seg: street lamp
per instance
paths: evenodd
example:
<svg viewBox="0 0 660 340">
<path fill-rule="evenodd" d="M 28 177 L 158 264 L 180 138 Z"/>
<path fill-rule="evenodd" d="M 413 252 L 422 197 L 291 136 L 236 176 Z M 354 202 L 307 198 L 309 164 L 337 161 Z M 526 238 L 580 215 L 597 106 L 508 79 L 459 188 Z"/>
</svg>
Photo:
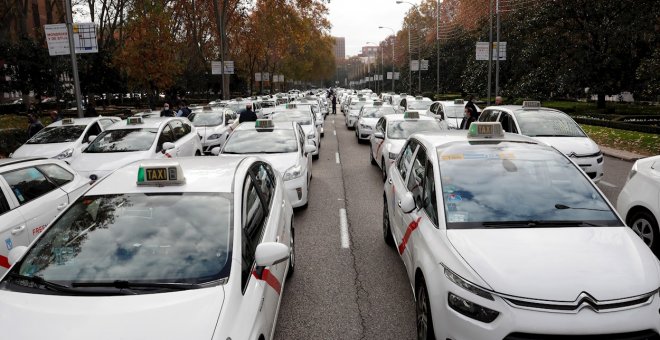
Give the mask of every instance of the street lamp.
<svg viewBox="0 0 660 340">
<path fill-rule="evenodd" d="M 381 93 L 383 91 L 382 86 L 382 82 L 380 78 L 381 75 L 382 77 L 383 67 L 383 48 L 379 46 L 380 45 L 372 42 L 366 42 L 366 44 L 371 44 L 377 46 L 377 48 L 381 50 L 381 70 L 380 72 L 378 71 L 377 62 L 377 56 L 376 59 L 376 66 L 375 73 L 380 73 L 380 74 L 374 76 L 379 79 L 373 79 L 376 87 L 376 92 L 378 92 L 379 88 Z M 380 87 L 379 85 L 380 82 Z"/>
<path fill-rule="evenodd" d="M 387 29 L 391 30 L 394 38 L 392 42 L 392 91 L 395 92 L 395 59 L 395 49 L 396 33 L 393 28 L 388 27 L 380 26 L 377 28 L 382 29 Z"/>
<path fill-rule="evenodd" d="M 419 43 L 417 44 L 418 56 L 418 91 L 420 95 L 421 93 L 421 53 Z M 399 4 L 404 4 L 402 3 L 408 4 L 415 8 L 416 11 L 421 14 L 417 5 L 413 3 L 407 1 L 397 0 L 396 3 Z M 409 61 L 410 59 L 410 48 L 411 43 L 410 32 L 411 28 L 409 26 L 408 30 L 409 50 Z M 411 67 L 409 67 L 410 71 L 409 72 L 411 80 L 410 84 L 412 83 L 412 72 Z M 412 86 L 412 84 L 411 84 L 409 85 Z M 408 65 L 411 66 L 413 65 Z"/>
</svg>

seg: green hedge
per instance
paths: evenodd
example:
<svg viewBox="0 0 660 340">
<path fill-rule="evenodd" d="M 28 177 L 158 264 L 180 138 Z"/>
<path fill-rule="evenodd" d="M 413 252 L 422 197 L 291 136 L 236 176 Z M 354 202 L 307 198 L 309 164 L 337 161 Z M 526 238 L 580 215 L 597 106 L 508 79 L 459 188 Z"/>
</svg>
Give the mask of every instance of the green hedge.
<svg viewBox="0 0 660 340">
<path fill-rule="evenodd" d="M 573 118 L 577 123 L 589 125 L 606 127 L 611 128 L 632 131 L 641 132 L 655 134 L 660 134 L 660 127 L 652 125 L 643 125 L 614 121 L 597 119 L 585 118 Z"/>
<path fill-rule="evenodd" d="M 5 157 L 11 153 L 24 143 L 27 139 L 27 134 L 26 130 L 14 128 L 15 129 L 0 129 L 0 156 Z"/>
</svg>

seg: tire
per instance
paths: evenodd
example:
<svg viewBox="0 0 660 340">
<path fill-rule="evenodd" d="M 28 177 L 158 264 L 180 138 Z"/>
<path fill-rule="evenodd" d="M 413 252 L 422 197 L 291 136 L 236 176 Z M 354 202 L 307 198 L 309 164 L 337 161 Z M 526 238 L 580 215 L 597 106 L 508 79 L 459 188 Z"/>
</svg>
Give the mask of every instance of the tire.
<svg viewBox="0 0 660 340">
<path fill-rule="evenodd" d="M 370 152 L 369 150 L 370 158 L 370 163 L 373 165 L 377 165 L 377 163 L 374 158 L 373 156 L 373 152 L 371 144 L 370 146 Z"/>
<path fill-rule="evenodd" d="M 393 235 L 392 236 L 391 229 L 388 207 L 386 198 L 384 198 L 383 203 L 383 234 L 384 240 L 387 245 L 391 247 L 394 247 Z"/>
<path fill-rule="evenodd" d="M 292 224 L 291 229 L 290 250 L 289 263 L 288 267 L 287 278 L 289 278 L 293 275 L 295 268 L 295 230 Z"/>
<path fill-rule="evenodd" d="M 415 306 L 416 312 L 417 340 L 426 340 L 435 339 L 431 310 L 431 307 L 428 295 L 428 291 L 425 283 L 422 278 L 421 281 L 417 286 L 415 294 L 416 298 Z"/>
<path fill-rule="evenodd" d="M 656 218 L 649 212 L 645 210 L 639 210 L 628 217 L 628 224 L 632 230 L 636 233 L 653 252 L 656 256 L 660 258 L 660 235 Z"/>
<path fill-rule="evenodd" d="M 202 156 L 201 152 L 198 150 L 195 152 L 195 156 Z"/>
<path fill-rule="evenodd" d="M 382 158 L 381 164 L 382 178 L 383 182 L 385 182 L 387 178 L 387 172 L 385 158 Z"/>
<path fill-rule="evenodd" d="M 319 158 L 320 153 L 316 155 L 312 155 L 312 159 L 314 160 L 318 160 Z"/>
</svg>

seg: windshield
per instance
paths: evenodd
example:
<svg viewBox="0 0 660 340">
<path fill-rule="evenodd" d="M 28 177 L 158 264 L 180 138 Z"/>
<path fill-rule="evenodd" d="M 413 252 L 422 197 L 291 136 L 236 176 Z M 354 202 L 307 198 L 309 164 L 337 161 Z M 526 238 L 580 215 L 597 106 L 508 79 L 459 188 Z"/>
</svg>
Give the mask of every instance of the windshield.
<svg viewBox="0 0 660 340">
<path fill-rule="evenodd" d="M 282 112 L 274 112 L 271 117 L 274 122 L 296 122 L 302 125 L 312 125 L 312 121 L 311 114 L 307 112 L 295 111 L 284 111 Z"/>
<path fill-rule="evenodd" d="M 436 120 L 406 120 L 402 121 L 392 121 L 388 123 L 387 132 L 387 138 L 392 139 L 407 139 L 411 135 L 415 133 L 422 132 L 429 132 L 440 131 L 444 130 L 444 129 L 440 122 Z"/>
<path fill-rule="evenodd" d="M 145 283 L 202 283 L 220 279 L 229 276 L 231 261 L 232 200 L 230 195 L 189 193 L 163 194 L 144 194 L 140 193 L 81 197 L 59 218 L 31 248 L 22 260 L 13 269 L 14 273 L 30 277 L 39 277 L 49 281 L 75 287 L 76 283 L 127 281 Z"/>
<path fill-rule="evenodd" d="M 350 110 L 359 110 L 369 102 L 363 101 L 358 101 L 350 104 Z"/>
<path fill-rule="evenodd" d="M 100 134 L 84 151 L 86 153 L 122 152 L 143 151 L 149 150 L 153 144 L 158 131 L 157 129 L 144 129 L 129 129 L 107 130 Z"/>
<path fill-rule="evenodd" d="M 430 101 L 409 101 L 408 104 L 408 109 L 415 110 L 427 110 L 432 104 L 432 102 Z"/>
<path fill-rule="evenodd" d="M 86 126 L 82 125 L 74 125 L 70 126 L 61 126 L 47 127 L 43 129 L 29 140 L 25 144 L 40 144 L 57 143 L 72 142 L 77 140 L 82 134 Z"/>
<path fill-rule="evenodd" d="M 275 102 L 269 101 L 263 101 L 265 102 L 261 102 L 262 109 L 263 108 L 268 108 L 273 107 L 277 104 Z"/>
<path fill-rule="evenodd" d="M 444 106 L 444 110 L 445 118 L 460 118 L 462 119 L 465 115 L 464 110 L 465 110 L 464 106 Z"/>
<path fill-rule="evenodd" d="M 552 111 L 519 111 L 515 113 L 521 130 L 521 134 L 533 137 L 586 137 L 574 120 L 564 113 Z"/>
<path fill-rule="evenodd" d="M 573 222 L 581 225 L 590 223 L 599 226 L 618 226 L 622 225 L 603 198 L 588 179 L 567 159 L 556 151 L 547 147 L 532 147 L 528 144 L 504 143 L 486 143 L 470 145 L 464 142 L 454 142 L 438 149 L 438 153 L 445 213 L 448 229 L 477 228 L 485 228 L 492 224 L 496 227 L 506 223 L 522 222 L 523 226 L 530 227 L 551 222 Z"/>
<path fill-rule="evenodd" d="M 261 153 L 286 153 L 298 151 L 298 142 L 294 130 L 290 129 L 283 129 L 251 130 L 242 130 L 234 131 L 224 147 L 222 153 L 248 154 Z"/>
<path fill-rule="evenodd" d="M 384 115 L 395 114 L 396 110 L 392 107 L 371 107 L 369 108 L 363 108 L 362 112 L 361 114 L 363 118 L 379 118 L 383 116 Z"/>
<path fill-rule="evenodd" d="M 192 114 L 189 119 L 193 124 L 195 126 L 216 126 L 222 124 L 223 120 L 223 116 L 222 112 L 203 111 L 201 112 L 197 112 Z"/>
<path fill-rule="evenodd" d="M 225 107 L 230 109 L 238 113 L 239 113 L 246 110 L 246 108 L 247 102 L 233 102 L 231 103 L 227 103 Z"/>
</svg>

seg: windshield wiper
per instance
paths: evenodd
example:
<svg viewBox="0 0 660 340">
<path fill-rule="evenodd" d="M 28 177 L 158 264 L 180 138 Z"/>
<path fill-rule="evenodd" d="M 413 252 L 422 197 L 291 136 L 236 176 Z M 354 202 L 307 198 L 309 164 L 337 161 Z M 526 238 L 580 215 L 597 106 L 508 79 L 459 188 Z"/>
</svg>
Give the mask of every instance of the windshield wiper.
<svg viewBox="0 0 660 340">
<path fill-rule="evenodd" d="M 114 280 L 116 281 L 96 282 L 74 282 L 70 285 L 73 287 L 111 287 L 119 289 L 139 289 L 143 288 L 150 289 L 158 289 L 181 290 L 195 289 L 202 287 L 198 284 L 182 283 L 168 283 L 146 282 L 137 282 L 122 280 Z"/>
<path fill-rule="evenodd" d="M 23 280 L 27 281 L 43 286 L 48 289 L 54 291 L 71 293 L 74 292 L 78 292 L 74 288 L 49 281 L 39 276 L 28 276 L 15 273 L 11 272 L 6 275 L 10 277 L 15 280 Z"/>
<path fill-rule="evenodd" d="M 555 204 L 555 208 L 561 210 L 569 209 L 580 210 L 599 211 L 609 212 L 609 209 L 601 209 L 593 208 L 575 207 L 571 207 L 560 203 L 556 203 L 558 204 Z"/>
<path fill-rule="evenodd" d="M 591 226 L 598 227 L 601 225 L 594 224 L 589 222 L 581 221 L 553 221 L 549 220 L 545 221 L 535 220 L 527 220 L 525 221 L 507 221 L 485 222 L 481 223 L 484 227 L 495 228 L 546 228 L 569 227 L 576 227 Z"/>
</svg>

